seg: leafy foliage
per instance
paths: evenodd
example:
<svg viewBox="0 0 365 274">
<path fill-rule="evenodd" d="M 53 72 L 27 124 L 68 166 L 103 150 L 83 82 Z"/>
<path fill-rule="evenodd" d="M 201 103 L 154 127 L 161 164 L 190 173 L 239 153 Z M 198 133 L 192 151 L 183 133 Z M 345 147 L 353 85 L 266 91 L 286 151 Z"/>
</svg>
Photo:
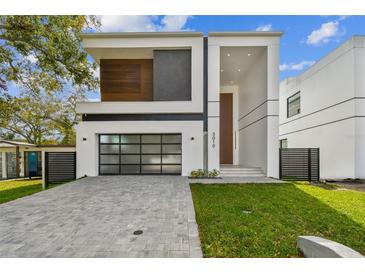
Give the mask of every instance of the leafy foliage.
<svg viewBox="0 0 365 274">
<path fill-rule="evenodd" d="M 81 46 L 81 35 L 83 31 L 93 28 L 97 29 L 100 24 L 96 16 L 0 16 L 0 137 L 7 139 L 21 138 L 35 144 L 55 142 L 70 144 L 75 142 L 75 133 L 74 126 L 77 122 L 77 116 L 75 110 L 76 100 L 83 99 L 86 91 L 96 89 L 99 81 L 94 77 L 96 65 L 87 59 L 87 54 Z M 10 95 L 6 92 L 10 81 L 19 88 L 20 94 L 16 97 Z"/>
<path fill-rule="evenodd" d="M 59 96 L 42 92 L 25 94 L 21 97 L 17 97 L 6 95 L 0 98 L 0 125 L 1 129 L 0 133 L 0 137 L 7 139 L 7 136 L 12 135 L 19 136 L 31 143 L 38 144 L 54 142 L 66 144 L 75 144 L 75 135 L 74 126 L 77 122 L 77 116 L 75 110 L 76 100 L 83 98 L 83 93 L 78 93 L 77 90 L 65 98 Z"/>
<path fill-rule="evenodd" d="M 62 90 L 66 84 L 76 85 L 85 89 L 92 90 L 96 88 L 98 84 L 94 76 L 96 65 L 88 61 L 87 54 L 80 45 L 82 31 L 89 28 L 98 28 L 100 24 L 95 16 L 0 16 L 0 90 L 7 91 L 7 82 L 12 81 L 28 90 L 39 92 L 42 88 L 49 93 L 58 90 Z"/>
</svg>

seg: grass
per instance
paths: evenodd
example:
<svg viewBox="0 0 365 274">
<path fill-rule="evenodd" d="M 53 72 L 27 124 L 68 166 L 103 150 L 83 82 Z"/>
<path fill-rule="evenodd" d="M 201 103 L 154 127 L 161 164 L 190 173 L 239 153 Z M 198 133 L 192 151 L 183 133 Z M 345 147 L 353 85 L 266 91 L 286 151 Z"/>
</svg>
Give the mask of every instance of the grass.
<svg viewBox="0 0 365 274">
<path fill-rule="evenodd" d="M 24 179 L 20 180 L 14 180 L 2 182 L 0 180 L 0 204 L 4 203 L 26 196 L 42 191 L 42 180 L 40 179 Z M 48 188 L 52 188 L 60 184 L 49 184 Z"/>
<path fill-rule="evenodd" d="M 316 235 L 345 244 L 365 255 L 365 193 L 347 190 L 328 189 L 303 183 L 288 183 L 286 184 L 216 184 L 210 185 L 192 184 L 191 187 L 204 257 L 302 257 L 296 246 L 296 242 L 299 235 Z"/>
</svg>

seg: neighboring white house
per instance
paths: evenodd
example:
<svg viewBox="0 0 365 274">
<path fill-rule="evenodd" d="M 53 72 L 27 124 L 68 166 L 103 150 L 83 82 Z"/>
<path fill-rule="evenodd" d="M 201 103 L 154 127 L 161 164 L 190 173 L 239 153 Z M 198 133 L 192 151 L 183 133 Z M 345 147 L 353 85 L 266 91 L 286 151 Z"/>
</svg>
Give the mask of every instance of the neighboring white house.
<svg viewBox="0 0 365 274">
<path fill-rule="evenodd" d="M 0 180 L 28 177 L 30 176 L 34 177 L 41 176 L 45 179 L 44 173 L 45 164 L 44 164 L 46 152 L 75 152 L 75 145 L 37 145 L 25 142 L 0 139 Z M 29 170 L 30 166 L 36 170 Z"/>
<path fill-rule="evenodd" d="M 290 148 L 301 147 L 320 147 L 320 166 L 321 178 L 365 178 L 365 36 L 355 36 L 323 58 L 302 74 L 295 78 L 289 78 L 281 82 L 280 87 L 280 138 L 282 146 Z"/>
<path fill-rule="evenodd" d="M 197 32 L 159 32 L 157 33 L 103 33 L 85 34 L 83 38 L 83 46 L 100 66 L 100 102 L 78 102 L 76 111 L 82 115 L 82 120 L 77 126 L 77 177 L 113 174 L 180 174 L 186 176 L 193 170 L 202 168 L 217 169 L 232 175 L 245 174 L 260 176 L 278 177 L 279 64 L 280 32 L 231 32 L 209 33 L 208 38 Z"/>
</svg>

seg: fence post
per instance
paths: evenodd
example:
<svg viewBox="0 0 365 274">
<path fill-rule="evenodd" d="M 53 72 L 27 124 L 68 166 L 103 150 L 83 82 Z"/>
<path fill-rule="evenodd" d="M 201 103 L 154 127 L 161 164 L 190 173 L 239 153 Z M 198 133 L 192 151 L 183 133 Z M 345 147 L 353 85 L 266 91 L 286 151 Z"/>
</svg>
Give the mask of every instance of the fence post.
<svg viewBox="0 0 365 274">
<path fill-rule="evenodd" d="M 282 179 L 282 148 L 279 148 L 279 179 Z"/>
<path fill-rule="evenodd" d="M 308 173 L 309 181 L 312 181 L 311 170 L 311 150 L 312 149 L 308 148 Z"/>
<path fill-rule="evenodd" d="M 47 158 L 47 153 L 45 151 L 41 151 L 42 170 L 42 189 L 45 190 L 47 186 L 47 176 L 46 178 L 47 170 L 46 165 L 47 161 L 46 156 Z"/>
<path fill-rule="evenodd" d="M 317 155 L 318 155 L 317 159 L 318 163 L 318 175 L 317 180 L 320 181 L 320 148 L 315 149 L 317 150 Z"/>
</svg>

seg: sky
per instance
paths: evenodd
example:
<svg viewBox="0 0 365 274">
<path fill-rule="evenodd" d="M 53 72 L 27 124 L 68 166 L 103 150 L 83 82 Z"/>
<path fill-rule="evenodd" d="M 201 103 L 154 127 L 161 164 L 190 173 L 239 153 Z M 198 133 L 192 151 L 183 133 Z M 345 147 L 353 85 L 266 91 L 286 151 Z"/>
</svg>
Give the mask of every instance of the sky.
<svg viewBox="0 0 365 274">
<path fill-rule="evenodd" d="M 309 67 L 354 35 L 365 35 L 365 16 L 180 16 L 147 16 L 143 15 L 141 16 L 99 16 L 102 24 L 101 30 L 106 32 L 121 31 L 199 31 L 205 34 L 211 31 L 252 31 L 256 30 L 267 31 L 284 31 L 281 41 L 280 60 L 280 80 L 299 75 Z M 10 87 L 10 93 L 16 93 L 16 87 Z M 97 98 L 98 94 L 92 93 L 89 98 Z"/>
</svg>

